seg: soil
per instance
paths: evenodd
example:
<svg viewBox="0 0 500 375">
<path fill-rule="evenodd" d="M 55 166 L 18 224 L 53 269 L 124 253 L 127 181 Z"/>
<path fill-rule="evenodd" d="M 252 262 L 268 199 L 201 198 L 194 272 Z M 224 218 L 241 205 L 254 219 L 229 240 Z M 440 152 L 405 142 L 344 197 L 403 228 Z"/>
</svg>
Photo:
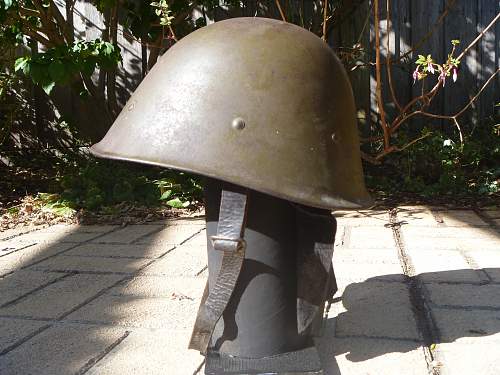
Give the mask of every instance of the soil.
<svg viewBox="0 0 500 375">
<path fill-rule="evenodd" d="M 63 216 L 56 213 L 46 207 L 38 200 L 32 196 L 25 196 L 27 197 L 15 200 L 13 204 L 0 206 L 0 232 L 10 229 L 21 227 L 34 227 L 58 224 L 112 224 L 124 226 L 130 224 L 142 224 L 169 218 L 189 217 L 196 218 L 204 215 L 204 210 L 202 204 L 189 209 L 177 209 L 163 206 L 155 207 L 151 207 L 137 206 L 133 204 L 125 202 L 112 207 L 107 207 L 102 211 L 90 211 L 82 209 Z"/>
</svg>

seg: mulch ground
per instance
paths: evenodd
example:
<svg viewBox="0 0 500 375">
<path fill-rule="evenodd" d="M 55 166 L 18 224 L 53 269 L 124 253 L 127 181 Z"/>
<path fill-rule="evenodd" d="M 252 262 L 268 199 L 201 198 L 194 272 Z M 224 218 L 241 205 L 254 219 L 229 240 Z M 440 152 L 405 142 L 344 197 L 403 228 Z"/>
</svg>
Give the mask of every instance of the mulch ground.
<svg viewBox="0 0 500 375">
<path fill-rule="evenodd" d="M 65 224 L 112 224 L 124 226 L 130 224 L 141 224 L 169 218 L 190 217 L 199 217 L 204 215 L 204 210 L 201 204 L 190 209 L 177 209 L 169 207 L 151 207 L 137 206 L 133 204 L 125 202 L 111 207 L 107 207 L 101 211 L 90 211 L 82 209 L 74 212 L 68 215 L 60 215 L 47 208 L 38 200 L 32 196 L 27 196 L 20 199 L 14 200 L 15 204 L 9 205 L 4 203 L 0 208 L 0 232 L 10 229 L 24 226 L 29 227 L 45 226 L 64 223 Z"/>
</svg>

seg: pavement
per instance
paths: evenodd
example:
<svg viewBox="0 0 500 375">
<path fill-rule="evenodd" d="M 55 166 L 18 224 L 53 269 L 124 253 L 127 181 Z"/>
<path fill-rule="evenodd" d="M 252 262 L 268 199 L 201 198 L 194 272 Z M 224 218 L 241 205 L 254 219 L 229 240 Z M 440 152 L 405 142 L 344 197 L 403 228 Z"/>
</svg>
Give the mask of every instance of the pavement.
<svg viewBox="0 0 500 375">
<path fill-rule="evenodd" d="M 42 229 L 15 229 L 0 233 L 0 375 L 22 374 L 53 375 L 64 374 L 135 375 L 150 374 L 189 375 L 203 373 L 203 356 L 186 348 L 207 275 L 205 246 L 206 238 L 203 218 L 170 220 L 150 224 L 121 226 L 107 225 L 91 226 L 57 225 Z M 462 374 L 499 375 L 500 368 L 500 210 L 450 210 L 423 207 L 399 207 L 393 210 L 336 211 L 339 225 L 333 259 L 339 290 L 327 313 L 324 334 L 316 342 L 326 375 L 387 375 Z"/>
</svg>

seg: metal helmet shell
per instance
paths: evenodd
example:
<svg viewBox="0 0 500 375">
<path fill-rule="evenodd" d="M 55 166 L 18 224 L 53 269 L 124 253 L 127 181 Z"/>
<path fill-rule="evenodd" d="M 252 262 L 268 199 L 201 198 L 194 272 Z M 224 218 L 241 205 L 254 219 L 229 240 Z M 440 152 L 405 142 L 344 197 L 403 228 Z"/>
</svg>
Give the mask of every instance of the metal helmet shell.
<svg viewBox="0 0 500 375">
<path fill-rule="evenodd" d="M 372 202 L 364 186 L 352 90 L 344 68 L 327 44 L 310 32 L 292 24 L 266 18 L 233 18 L 204 27 L 183 38 L 162 56 L 134 93 L 102 141 L 92 147 L 91 152 L 97 156 L 114 159 L 134 161 L 192 172 L 226 181 L 305 205 L 328 209 L 362 207 Z"/>
</svg>

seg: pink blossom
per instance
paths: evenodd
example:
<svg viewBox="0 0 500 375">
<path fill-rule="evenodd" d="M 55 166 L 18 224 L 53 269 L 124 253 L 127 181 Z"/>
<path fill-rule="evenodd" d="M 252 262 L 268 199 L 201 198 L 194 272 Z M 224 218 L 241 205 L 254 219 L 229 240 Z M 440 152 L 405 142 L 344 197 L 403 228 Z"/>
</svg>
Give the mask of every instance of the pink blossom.
<svg viewBox="0 0 500 375">
<path fill-rule="evenodd" d="M 455 68 L 453 68 L 453 81 L 456 82 L 458 77 L 458 70 Z"/>
<path fill-rule="evenodd" d="M 446 74 L 445 70 L 440 67 L 440 71 L 439 80 L 441 80 L 443 84 L 443 88 L 445 86 L 446 78 Z"/>
<path fill-rule="evenodd" d="M 418 66 L 417 68 L 413 73 L 414 85 L 415 83 L 419 77 L 419 75 Z"/>
<path fill-rule="evenodd" d="M 428 69 L 430 73 L 434 74 L 435 72 L 435 68 L 434 70 L 433 64 L 429 64 L 429 65 Z"/>
</svg>

